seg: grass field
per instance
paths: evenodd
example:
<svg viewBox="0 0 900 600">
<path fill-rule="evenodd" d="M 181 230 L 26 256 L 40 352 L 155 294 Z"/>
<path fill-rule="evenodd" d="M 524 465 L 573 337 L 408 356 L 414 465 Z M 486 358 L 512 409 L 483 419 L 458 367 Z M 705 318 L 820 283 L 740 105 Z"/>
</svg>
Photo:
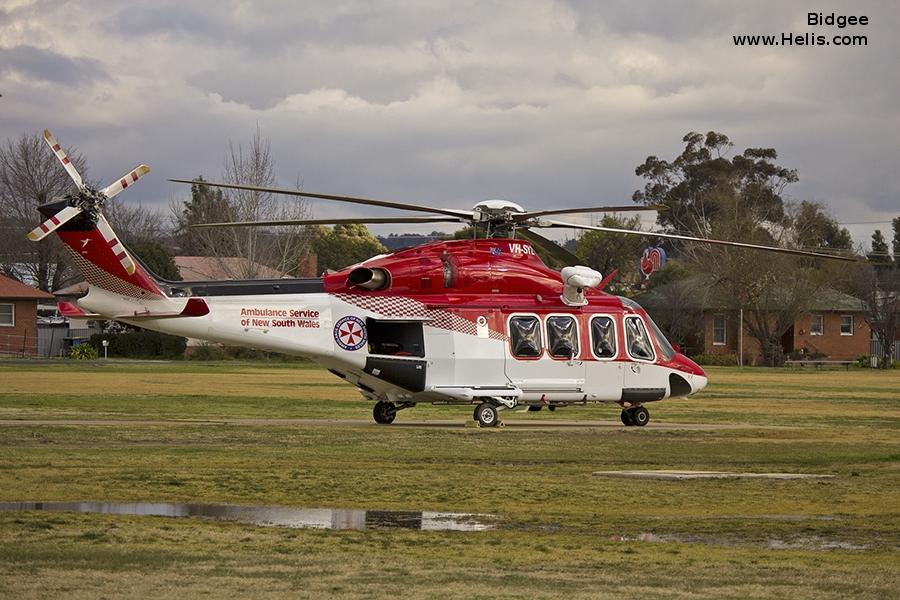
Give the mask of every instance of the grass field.
<svg viewBox="0 0 900 600">
<path fill-rule="evenodd" d="M 710 369 L 711 385 L 700 396 L 650 405 L 653 421 L 644 429 L 611 426 L 619 411 L 606 407 L 575 408 L 549 413 L 504 415 L 505 420 L 584 420 L 588 426 L 553 430 L 352 426 L 329 419 L 369 419 L 371 407 L 352 388 L 324 371 L 299 365 L 184 364 L 0 365 L 0 501 L 77 500 L 184 502 L 471 512 L 499 514 L 498 528 L 487 532 L 343 531 L 268 528 L 202 519 L 0 511 L 0 597 L 222 596 L 564 598 L 620 597 L 661 598 L 893 598 L 900 589 L 900 371 L 815 371 Z M 830 479 L 802 481 L 736 480 L 649 481 L 596 478 L 591 472 L 617 469 L 680 469 L 802 472 L 833 475 Z M 422 407 L 400 413 L 398 422 L 472 418 L 467 408 Z M 674 423 L 709 424 L 707 428 L 658 427 Z M 298 425 L 272 419 L 315 419 Z"/>
</svg>

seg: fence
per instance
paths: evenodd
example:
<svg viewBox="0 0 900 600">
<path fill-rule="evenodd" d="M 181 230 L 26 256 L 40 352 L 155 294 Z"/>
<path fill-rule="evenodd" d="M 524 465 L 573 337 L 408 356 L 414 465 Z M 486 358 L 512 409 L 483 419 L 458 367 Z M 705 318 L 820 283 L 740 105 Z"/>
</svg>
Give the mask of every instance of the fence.
<svg viewBox="0 0 900 600">
<path fill-rule="evenodd" d="M 870 345 L 870 356 L 874 356 L 881 357 L 882 355 L 883 345 L 881 341 L 877 340 L 871 340 Z M 900 361 L 900 340 L 895 340 L 893 345 L 892 356 L 893 360 Z"/>
</svg>

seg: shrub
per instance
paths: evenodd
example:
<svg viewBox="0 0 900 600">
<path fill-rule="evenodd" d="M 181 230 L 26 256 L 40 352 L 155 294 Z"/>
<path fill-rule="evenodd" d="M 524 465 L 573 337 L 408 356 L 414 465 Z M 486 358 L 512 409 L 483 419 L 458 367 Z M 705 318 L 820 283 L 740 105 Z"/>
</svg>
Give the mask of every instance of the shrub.
<svg viewBox="0 0 900 600">
<path fill-rule="evenodd" d="M 107 339 L 109 343 L 108 352 L 110 356 L 132 358 L 183 358 L 186 344 L 185 338 L 164 334 L 157 332 L 141 330 L 130 332 L 96 334 L 90 337 L 90 345 L 99 351 L 102 347 L 102 340 Z"/>
<path fill-rule="evenodd" d="M 285 354 L 277 352 L 273 352 L 237 346 L 223 346 L 225 357 L 237 360 L 256 361 L 279 362 L 285 363 L 300 362 L 309 362 L 308 358 Z"/>
<path fill-rule="evenodd" d="M 738 359 L 736 354 L 700 354 L 691 357 L 697 364 L 709 366 L 738 366 Z"/>
<path fill-rule="evenodd" d="M 71 347 L 69 354 L 70 358 L 78 360 L 94 360 L 98 359 L 98 352 L 93 346 L 88 343 L 82 343 Z"/>
<path fill-rule="evenodd" d="M 226 357 L 223 351 L 220 347 L 204 343 L 195 348 L 188 356 L 189 360 L 206 361 L 215 361 L 222 360 Z"/>
</svg>

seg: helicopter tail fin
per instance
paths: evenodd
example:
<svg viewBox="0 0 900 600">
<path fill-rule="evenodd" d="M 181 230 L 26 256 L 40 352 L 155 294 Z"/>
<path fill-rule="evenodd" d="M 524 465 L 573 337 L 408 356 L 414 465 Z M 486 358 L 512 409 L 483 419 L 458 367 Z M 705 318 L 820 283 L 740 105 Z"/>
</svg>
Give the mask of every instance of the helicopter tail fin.
<svg viewBox="0 0 900 600">
<path fill-rule="evenodd" d="M 161 300 L 166 296 L 156 279 L 134 259 L 124 247 L 117 235 L 101 213 L 97 213 L 96 218 L 85 214 L 79 215 L 57 229 L 56 233 L 62 242 L 87 283 L 93 288 L 97 288 L 118 296 L 123 296 L 141 300 Z M 40 210 L 49 218 L 56 214 L 59 207 L 54 205 L 44 205 Z"/>
</svg>

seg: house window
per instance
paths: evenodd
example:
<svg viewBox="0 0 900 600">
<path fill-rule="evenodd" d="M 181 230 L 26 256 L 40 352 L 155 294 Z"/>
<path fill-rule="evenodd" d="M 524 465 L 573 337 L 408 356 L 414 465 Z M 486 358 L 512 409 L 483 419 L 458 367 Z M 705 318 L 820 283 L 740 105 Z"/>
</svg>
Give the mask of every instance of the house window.
<svg viewBox="0 0 900 600">
<path fill-rule="evenodd" d="M 596 316 L 591 321 L 591 326 L 592 346 L 595 357 L 600 358 L 614 358 L 616 355 L 616 339 L 614 322 L 611 317 L 605 316 Z"/>
<path fill-rule="evenodd" d="M 853 336 L 853 315 L 840 315 L 840 335 L 845 336 Z"/>
<path fill-rule="evenodd" d="M 541 356 L 542 351 L 542 346 L 540 320 L 534 316 L 515 316 L 509 319 L 509 327 L 512 353 L 515 357 L 528 358 L 533 358 Z"/>
<path fill-rule="evenodd" d="M 0 304 L 0 326 L 9 327 L 15 326 L 15 304 Z"/>
<path fill-rule="evenodd" d="M 578 331 L 575 319 L 569 316 L 551 316 L 546 319 L 548 343 L 548 351 L 552 357 L 570 359 L 578 355 L 579 351 Z"/>
<path fill-rule="evenodd" d="M 652 361 L 655 357 L 649 337 L 643 322 L 640 317 L 634 316 L 630 316 L 625 318 L 625 326 L 627 349 L 629 355 L 634 359 Z"/>
<path fill-rule="evenodd" d="M 713 345 L 726 345 L 726 318 L 724 314 L 718 314 L 713 316 Z"/>
<path fill-rule="evenodd" d="M 810 335 L 823 335 L 824 329 L 824 322 L 823 315 L 819 314 L 813 314 L 811 320 L 810 331 Z"/>
</svg>

